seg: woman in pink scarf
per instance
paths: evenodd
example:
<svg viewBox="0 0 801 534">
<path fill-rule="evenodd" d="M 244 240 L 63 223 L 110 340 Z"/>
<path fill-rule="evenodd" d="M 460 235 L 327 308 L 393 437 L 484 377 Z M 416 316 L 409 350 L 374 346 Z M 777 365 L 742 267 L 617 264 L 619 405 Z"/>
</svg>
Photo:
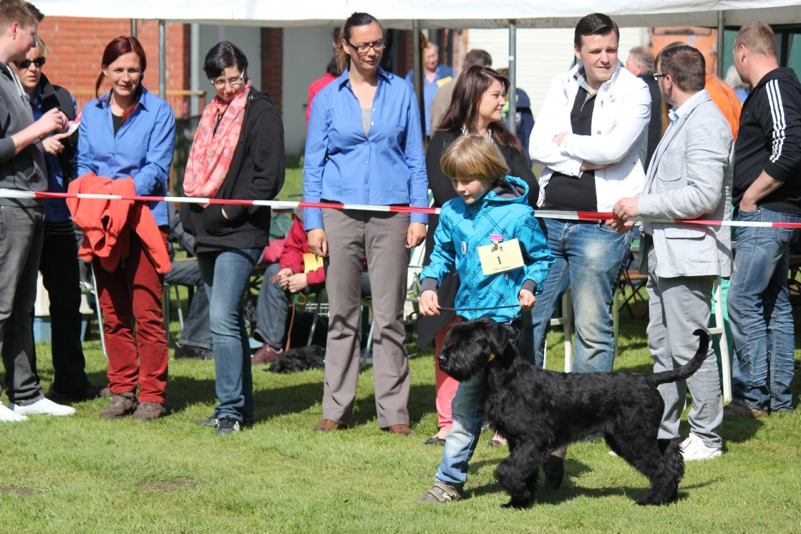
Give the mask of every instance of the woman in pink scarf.
<svg viewBox="0 0 801 534">
<path fill-rule="evenodd" d="M 266 92 L 256 90 L 247 76 L 247 59 L 239 48 L 227 41 L 214 45 L 205 58 L 204 70 L 217 95 L 203 111 L 189 156 L 183 186 L 186 195 L 192 197 L 245 200 L 268 200 L 274 198 L 283 184 L 285 171 L 283 129 L 279 112 Z M 210 319 L 216 375 L 216 391 L 219 402 L 212 417 L 197 422 L 202 425 L 216 427 L 218 436 L 236 432 L 253 421 L 252 378 L 248 337 L 244 322 L 243 299 L 252 271 L 269 240 L 270 208 L 247 205 L 187 204 L 182 207 L 181 218 L 186 231 L 195 236 L 195 249 L 210 304 Z"/>
</svg>

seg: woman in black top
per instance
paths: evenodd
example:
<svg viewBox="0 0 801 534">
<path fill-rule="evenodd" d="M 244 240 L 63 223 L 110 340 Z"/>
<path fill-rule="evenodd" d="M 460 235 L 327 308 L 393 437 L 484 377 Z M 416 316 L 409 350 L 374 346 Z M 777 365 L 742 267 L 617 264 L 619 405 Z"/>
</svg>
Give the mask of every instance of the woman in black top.
<svg viewBox="0 0 801 534">
<path fill-rule="evenodd" d="M 205 59 L 204 70 L 216 92 L 216 96 L 203 112 L 193 142 L 184 180 L 184 192 L 191 197 L 245 200 L 271 200 L 283 185 L 285 171 L 283 129 L 279 112 L 267 93 L 255 89 L 247 75 L 247 59 L 240 49 L 229 42 L 220 42 L 211 49 Z M 211 204 L 203 206 L 195 203 L 183 205 L 181 217 L 185 230 L 195 236 L 195 250 L 209 302 L 209 317 L 214 351 L 216 395 L 220 400 L 213 417 L 197 423 L 217 427 L 218 436 L 235 432 L 253 419 L 251 360 L 242 302 L 252 271 L 269 240 L 270 208 L 250 205 L 234 204 Z"/>
<path fill-rule="evenodd" d="M 430 142 L 426 155 L 426 163 L 429 187 L 433 194 L 435 207 L 440 207 L 449 200 L 457 197 L 450 180 L 440 169 L 440 160 L 446 148 L 461 135 L 476 133 L 487 136 L 501 151 L 510 169 L 510 175 L 519 177 L 529 185 L 529 204 L 535 208 L 539 192 L 539 186 L 518 139 L 502 121 L 502 113 L 509 87 L 509 80 L 491 68 L 476 65 L 468 68 L 459 75 L 454 88 L 450 106 Z M 439 432 L 427 440 L 425 444 L 443 444 L 451 426 L 451 402 L 459 383 L 441 371 L 437 362 L 436 393 Z M 440 352 L 444 337 L 456 316 L 455 312 L 442 310 L 439 316 L 421 317 L 418 329 L 418 346 L 425 346 L 435 338 L 436 354 Z M 442 307 L 453 308 L 454 299 L 459 283 L 458 276 L 454 271 L 445 278 L 438 289 L 438 299 Z M 426 244 L 426 264 L 433 249 L 433 236 L 438 220 L 436 216 L 430 216 Z M 530 323 L 530 314 L 524 314 L 524 325 L 526 320 Z"/>
</svg>

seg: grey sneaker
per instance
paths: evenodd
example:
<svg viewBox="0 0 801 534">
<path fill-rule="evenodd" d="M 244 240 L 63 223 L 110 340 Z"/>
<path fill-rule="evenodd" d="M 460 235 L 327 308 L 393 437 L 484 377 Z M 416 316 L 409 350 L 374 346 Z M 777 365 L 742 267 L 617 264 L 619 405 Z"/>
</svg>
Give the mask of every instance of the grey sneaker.
<svg viewBox="0 0 801 534">
<path fill-rule="evenodd" d="M 228 417 L 223 417 L 219 419 L 217 428 L 216 435 L 220 436 L 223 435 L 228 435 L 232 433 L 241 431 L 241 425 L 239 421 L 235 419 Z"/>
<path fill-rule="evenodd" d="M 460 487 L 436 481 L 432 487 L 422 497 L 418 498 L 416 502 L 423 503 L 431 502 L 441 504 L 445 504 L 462 499 L 462 488 Z"/>
<path fill-rule="evenodd" d="M 108 419 L 118 418 L 130 414 L 136 409 L 137 404 L 136 395 L 132 392 L 125 393 L 112 395 L 110 406 L 99 414 L 101 418 Z"/>
</svg>

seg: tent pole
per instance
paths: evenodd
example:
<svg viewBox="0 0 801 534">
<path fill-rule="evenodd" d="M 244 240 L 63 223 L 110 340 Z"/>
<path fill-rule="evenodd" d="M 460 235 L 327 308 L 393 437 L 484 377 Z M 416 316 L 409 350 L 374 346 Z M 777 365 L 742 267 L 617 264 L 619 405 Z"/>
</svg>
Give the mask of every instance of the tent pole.
<svg viewBox="0 0 801 534">
<path fill-rule="evenodd" d="M 717 38 L 717 74 L 719 78 L 724 79 L 724 65 L 725 29 L 725 12 L 721 9 L 718 13 Z"/>
<path fill-rule="evenodd" d="M 423 137 L 425 137 L 426 132 L 425 115 L 425 108 L 423 94 L 423 81 L 425 74 L 423 70 L 421 54 L 421 48 L 420 27 L 419 20 L 412 20 L 412 41 L 413 63 L 413 88 L 418 101 L 418 109 L 420 114 Z"/>
<path fill-rule="evenodd" d="M 509 128 L 512 133 L 516 132 L 516 20 L 509 20 L 509 52 L 508 65 L 510 86 L 508 96 L 508 112 L 507 119 Z M 527 151 L 527 146 L 523 148 Z"/>
<path fill-rule="evenodd" d="M 163 100 L 167 100 L 166 79 L 166 22 L 163 18 L 158 21 L 158 38 L 159 60 L 159 95 Z"/>
</svg>

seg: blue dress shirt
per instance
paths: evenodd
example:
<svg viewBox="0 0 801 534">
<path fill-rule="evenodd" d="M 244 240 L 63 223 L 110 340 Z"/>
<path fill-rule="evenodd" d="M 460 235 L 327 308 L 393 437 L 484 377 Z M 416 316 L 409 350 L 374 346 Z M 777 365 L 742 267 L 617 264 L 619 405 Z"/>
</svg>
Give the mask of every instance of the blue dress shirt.
<svg viewBox="0 0 801 534">
<path fill-rule="evenodd" d="M 113 179 L 133 177 L 137 196 L 165 196 L 167 191 L 166 184 L 175 146 L 175 121 L 173 111 L 166 101 L 154 95 L 142 86 L 142 94 L 133 112 L 115 134 L 109 100 L 110 94 L 100 99 L 95 99 L 86 104 L 83 109 L 79 129 L 77 172 L 79 177 L 89 172 Z M 169 224 L 166 202 L 147 203 L 160 227 Z"/>
<path fill-rule="evenodd" d="M 428 206 L 428 187 L 420 119 L 412 89 L 404 80 L 378 68 L 378 84 L 371 111 L 369 133 L 365 135 L 361 117 L 360 102 L 351 89 L 347 68 L 342 75 L 315 96 L 306 139 L 303 175 L 304 201 L 318 203 L 321 199 L 348 204 Z M 306 230 L 323 228 L 322 213 L 320 208 L 304 208 L 304 225 Z M 410 222 L 427 223 L 427 214 L 411 213 Z"/>
</svg>

